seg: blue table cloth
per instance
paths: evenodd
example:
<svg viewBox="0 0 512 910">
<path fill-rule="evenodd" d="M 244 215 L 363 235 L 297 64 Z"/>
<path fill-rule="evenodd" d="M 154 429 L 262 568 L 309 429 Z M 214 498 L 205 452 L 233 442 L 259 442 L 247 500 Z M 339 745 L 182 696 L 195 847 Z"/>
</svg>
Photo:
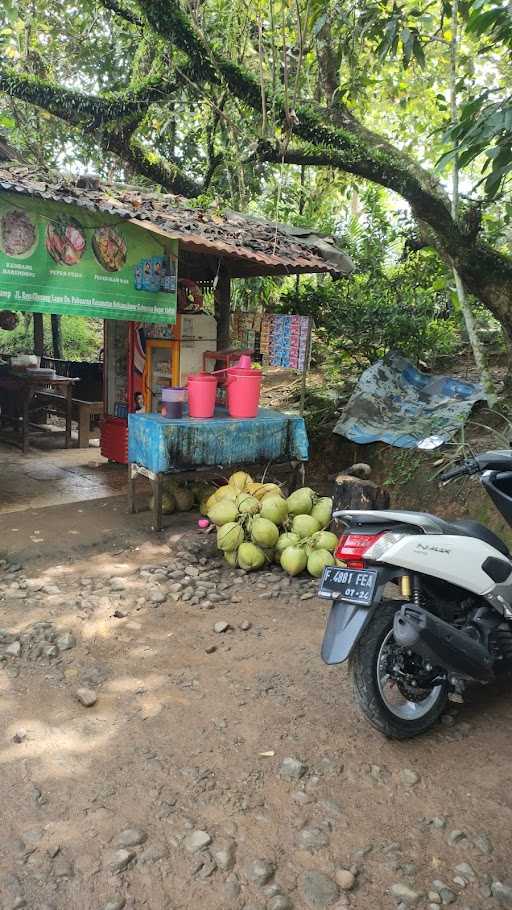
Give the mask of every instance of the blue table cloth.
<svg viewBox="0 0 512 910">
<path fill-rule="evenodd" d="M 304 461 L 308 459 L 309 447 L 305 424 L 303 418 L 270 409 L 260 409 L 255 419 L 238 419 L 230 418 L 225 408 L 217 408 L 213 419 L 196 419 L 185 417 L 178 419 L 168 419 L 156 414 L 129 413 L 128 460 L 157 473 L 206 465 L 248 464 L 266 461 L 293 460 Z"/>
</svg>

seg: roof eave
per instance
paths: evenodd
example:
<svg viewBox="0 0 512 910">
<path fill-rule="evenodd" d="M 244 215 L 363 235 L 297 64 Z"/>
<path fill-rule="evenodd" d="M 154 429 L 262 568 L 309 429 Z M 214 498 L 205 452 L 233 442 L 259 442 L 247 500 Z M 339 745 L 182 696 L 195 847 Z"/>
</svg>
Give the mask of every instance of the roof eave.
<svg viewBox="0 0 512 910">
<path fill-rule="evenodd" d="M 224 260 L 227 274 L 234 278 L 253 277 L 267 275 L 283 276 L 301 274 L 328 274 L 335 278 L 345 277 L 353 271 L 348 257 L 331 261 L 308 251 L 299 256 L 275 254 L 259 251 L 220 240 L 213 240 L 201 234 L 185 233 L 162 224 L 163 218 L 156 213 L 154 219 L 146 212 L 137 213 L 113 197 L 111 204 L 101 200 L 92 200 L 82 194 L 73 194 L 69 183 L 64 183 L 62 189 L 55 187 L 50 191 L 46 182 L 33 179 L 31 187 L 27 187 L 15 175 L 11 181 L 0 177 L 0 190 L 15 192 L 28 197 L 36 197 L 116 216 L 152 233 L 179 241 L 182 247 L 198 254 L 215 255 Z M 347 271 L 339 271 L 344 258 L 347 262 Z M 14 162 L 18 167 L 20 162 Z"/>
</svg>

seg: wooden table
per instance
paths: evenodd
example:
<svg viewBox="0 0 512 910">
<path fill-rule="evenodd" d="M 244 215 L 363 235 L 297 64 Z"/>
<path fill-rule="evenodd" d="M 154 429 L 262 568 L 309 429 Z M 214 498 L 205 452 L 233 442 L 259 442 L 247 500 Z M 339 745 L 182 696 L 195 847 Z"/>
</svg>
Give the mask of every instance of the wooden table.
<svg viewBox="0 0 512 910">
<path fill-rule="evenodd" d="M 20 445 L 25 454 L 28 446 L 30 419 L 30 405 L 35 395 L 47 389 L 55 389 L 63 393 L 65 398 L 65 447 L 69 449 L 71 442 L 72 401 L 73 384 L 76 380 L 68 377 L 42 378 L 21 373 L 18 375 L 12 374 L 0 377 L 0 402 L 1 408 L 0 423 L 8 422 L 14 425 L 20 436 Z"/>
<path fill-rule="evenodd" d="M 309 448 L 305 424 L 302 416 L 285 414 L 271 409 L 260 409 L 257 418 L 245 419 L 230 418 L 225 408 L 218 407 L 212 419 L 193 419 L 186 416 L 178 419 L 164 418 L 157 414 L 129 413 L 128 455 L 129 469 L 128 482 L 129 512 L 135 512 L 135 482 L 138 475 L 145 476 L 151 483 L 154 497 L 153 516 L 153 528 L 158 531 L 162 529 L 161 510 L 164 478 L 166 474 L 198 470 L 234 469 L 244 465 L 287 463 L 293 467 L 292 488 L 300 477 L 304 480 L 304 463 L 308 460 Z"/>
</svg>

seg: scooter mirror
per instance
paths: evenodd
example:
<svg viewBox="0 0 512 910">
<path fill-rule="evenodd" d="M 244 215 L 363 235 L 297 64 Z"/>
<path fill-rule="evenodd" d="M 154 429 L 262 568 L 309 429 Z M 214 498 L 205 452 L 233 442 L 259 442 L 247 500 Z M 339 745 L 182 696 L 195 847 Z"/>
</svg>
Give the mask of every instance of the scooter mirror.
<svg viewBox="0 0 512 910">
<path fill-rule="evenodd" d="M 445 443 L 445 439 L 442 437 L 437 435 L 433 435 L 423 439 L 417 444 L 417 448 L 423 450 L 433 450 L 439 447 Z"/>
</svg>

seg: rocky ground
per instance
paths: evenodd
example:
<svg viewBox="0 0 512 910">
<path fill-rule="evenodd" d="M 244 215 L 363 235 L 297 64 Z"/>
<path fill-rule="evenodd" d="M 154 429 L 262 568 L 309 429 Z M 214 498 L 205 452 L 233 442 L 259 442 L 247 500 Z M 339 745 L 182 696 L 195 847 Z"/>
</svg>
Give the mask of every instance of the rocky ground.
<svg viewBox="0 0 512 910">
<path fill-rule="evenodd" d="M 319 655 L 325 612 L 310 580 L 289 580 L 276 570 L 248 576 L 230 570 L 211 553 L 211 539 L 193 530 L 154 544 L 145 535 L 118 554 L 96 547 L 57 564 L 50 559 L 0 565 L 0 710 L 2 714 L 0 790 L 0 904 L 3 910 L 120 910 L 124 908 L 231 910 L 331 910 L 454 906 L 454 910 L 489 910 L 512 906 L 510 862 L 512 843 L 512 703 L 509 682 L 473 691 L 459 713 L 451 710 L 431 735 L 408 743 L 388 742 L 368 727 L 353 705 L 346 669 L 323 667 Z"/>
</svg>

